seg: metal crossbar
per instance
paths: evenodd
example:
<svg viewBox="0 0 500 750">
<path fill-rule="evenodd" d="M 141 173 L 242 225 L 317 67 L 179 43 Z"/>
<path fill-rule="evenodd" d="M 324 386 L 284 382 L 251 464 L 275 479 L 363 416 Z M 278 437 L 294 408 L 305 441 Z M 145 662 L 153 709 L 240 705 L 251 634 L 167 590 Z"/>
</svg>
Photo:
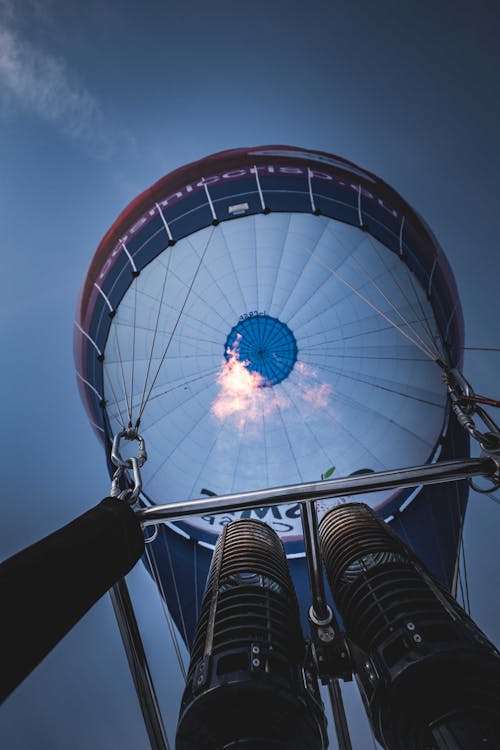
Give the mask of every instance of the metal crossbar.
<svg viewBox="0 0 500 750">
<path fill-rule="evenodd" d="M 139 509 L 135 512 L 143 526 L 163 521 L 179 520 L 192 516 L 280 505 L 286 503 L 356 495 L 384 490 L 463 480 L 476 476 L 493 477 L 498 471 L 497 461 L 488 456 L 478 458 L 467 458 L 440 462 L 432 464 L 348 477 L 278 487 L 178 502 Z"/>
<path fill-rule="evenodd" d="M 480 458 L 467 458 L 426 465 L 310 483 L 292 485 L 155 506 L 137 510 L 136 514 L 143 526 L 165 521 L 179 520 L 191 516 L 234 510 L 239 510 L 277 505 L 294 501 L 298 502 L 374 492 L 381 490 L 400 488 L 462 480 L 477 476 L 498 477 L 499 468 L 497 459 L 487 456 Z M 168 742 L 142 643 L 129 597 L 118 596 L 122 591 L 116 586 L 112 593 L 112 599 L 149 737 L 152 750 L 168 750 Z M 349 739 L 344 737 L 345 717 L 341 701 L 330 686 L 332 698 L 336 698 L 333 709 L 342 712 L 335 720 L 337 735 L 345 748 L 351 748 Z"/>
</svg>

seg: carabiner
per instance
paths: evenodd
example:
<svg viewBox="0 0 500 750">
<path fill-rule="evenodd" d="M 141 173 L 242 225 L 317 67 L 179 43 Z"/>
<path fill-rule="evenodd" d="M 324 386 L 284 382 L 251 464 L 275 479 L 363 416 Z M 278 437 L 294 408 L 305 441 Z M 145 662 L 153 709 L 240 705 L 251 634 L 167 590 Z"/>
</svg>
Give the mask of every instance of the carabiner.
<svg viewBox="0 0 500 750">
<path fill-rule="evenodd" d="M 142 482 L 140 469 L 147 459 L 144 440 L 137 432 L 136 428 L 129 428 L 123 430 L 114 436 L 112 445 L 111 458 L 113 465 L 117 467 L 112 479 L 112 483 L 110 495 L 121 499 L 133 504 L 138 497 L 142 489 Z M 138 441 L 138 455 L 123 460 L 120 450 L 120 443 L 123 438 L 130 441 Z M 133 488 L 121 489 L 121 480 L 126 470 L 132 471 L 133 475 Z"/>
<path fill-rule="evenodd" d="M 123 430 L 115 435 L 113 439 L 111 454 L 111 460 L 114 466 L 132 469 L 131 459 L 123 459 L 120 450 L 120 445 L 122 438 L 123 438 L 129 441 L 138 441 L 138 453 L 137 458 L 139 467 L 142 467 L 147 459 L 147 454 L 145 448 L 145 442 L 141 435 L 138 434 L 136 428 L 129 428 Z"/>
</svg>

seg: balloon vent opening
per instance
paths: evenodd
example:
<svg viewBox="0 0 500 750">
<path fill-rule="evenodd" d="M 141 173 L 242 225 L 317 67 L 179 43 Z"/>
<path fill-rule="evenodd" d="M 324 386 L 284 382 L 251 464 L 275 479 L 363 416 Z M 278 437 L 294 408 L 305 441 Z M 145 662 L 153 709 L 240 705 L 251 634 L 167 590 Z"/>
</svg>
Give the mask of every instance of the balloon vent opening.
<svg viewBox="0 0 500 750">
<path fill-rule="evenodd" d="M 257 387 L 269 387 L 277 384 L 284 380 L 292 371 L 297 359 L 298 348 L 295 336 L 287 325 L 281 321 L 266 314 L 265 313 L 250 314 L 233 327 L 226 340 L 224 352 L 226 360 L 230 361 L 235 358 L 245 365 L 248 370 L 261 376 Z"/>
<path fill-rule="evenodd" d="M 218 750 L 222 748 L 246 748 L 253 750 L 321 750 L 326 747 L 326 723 L 319 696 L 318 687 L 301 629 L 297 601 L 282 543 L 276 533 L 263 522 L 252 519 L 240 519 L 225 526 L 217 542 L 207 580 L 191 656 L 186 685 L 182 701 L 176 740 L 176 750 Z"/>
</svg>

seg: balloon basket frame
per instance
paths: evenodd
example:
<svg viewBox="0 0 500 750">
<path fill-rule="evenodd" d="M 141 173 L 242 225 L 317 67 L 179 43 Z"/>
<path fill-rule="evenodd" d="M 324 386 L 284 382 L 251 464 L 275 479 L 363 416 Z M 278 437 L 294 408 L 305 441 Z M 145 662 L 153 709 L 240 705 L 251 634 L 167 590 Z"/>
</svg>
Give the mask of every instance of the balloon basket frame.
<svg viewBox="0 0 500 750">
<path fill-rule="evenodd" d="M 304 534 L 312 597 L 311 616 L 324 614 L 324 593 L 322 589 L 320 560 L 317 539 L 317 528 L 311 521 L 314 500 L 360 495 L 379 491 L 466 480 L 479 476 L 498 482 L 500 471 L 500 457 L 485 453 L 480 457 L 438 462 L 431 464 L 315 482 L 276 487 L 214 497 L 203 498 L 138 509 L 135 514 L 143 527 L 163 522 L 179 521 L 194 516 L 267 507 L 293 502 L 301 502 Z M 170 750 L 153 681 L 126 582 L 122 579 L 111 589 L 111 598 L 152 750 Z M 328 687 L 340 750 L 352 750 L 337 678 Z"/>
</svg>

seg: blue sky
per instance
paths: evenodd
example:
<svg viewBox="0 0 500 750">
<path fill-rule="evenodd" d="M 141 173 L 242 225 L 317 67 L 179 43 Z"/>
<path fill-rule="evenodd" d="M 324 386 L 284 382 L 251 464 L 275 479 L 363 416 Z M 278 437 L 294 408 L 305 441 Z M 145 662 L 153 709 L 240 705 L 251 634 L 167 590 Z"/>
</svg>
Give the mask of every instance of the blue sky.
<svg viewBox="0 0 500 750">
<path fill-rule="evenodd" d="M 500 347 L 500 320 L 498 227 L 499 26 L 500 14 L 496 3 L 444 0 L 440 3 L 396 2 L 256 1 L 250 6 L 220 0 L 210 4 L 192 0 L 176 4 L 147 0 L 143 3 L 59 0 L 0 1 L 0 215 L 2 231 L 2 269 L 0 302 L 2 438 L 2 519 L 0 553 L 4 558 L 83 512 L 109 492 L 103 454 L 88 425 L 77 393 L 72 356 L 73 318 L 79 291 L 94 249 L 118 213 L 136 195 L 173 168 L 224 148 L 280 143 L 326 150 L 349 159 L 387 180 L 426 218 L 444 248 L 456 275 L 466 322 L 466 345 Z M 107 596 L 100 602 L 11 697 L 0 712 L 0 733 L 8 750 L 139 748 L 148 747 Z M 497 554 L 498 507 L 486 497 L 471 495 L 465 533 L 473 617 L 499 643 Z M 176 717 L 180 682 L 169 653 L 159 607 L 141 569 L 131 577 L 148 648 L 155 651 L 154 663 L 168 724 Z M 464 370 L 478 392 L 499 397 L 498 373 L 500 353 L 469 352 Z M 366 748 L 371 741 L 353 707 L 355 747 Z"/>
</svg>

